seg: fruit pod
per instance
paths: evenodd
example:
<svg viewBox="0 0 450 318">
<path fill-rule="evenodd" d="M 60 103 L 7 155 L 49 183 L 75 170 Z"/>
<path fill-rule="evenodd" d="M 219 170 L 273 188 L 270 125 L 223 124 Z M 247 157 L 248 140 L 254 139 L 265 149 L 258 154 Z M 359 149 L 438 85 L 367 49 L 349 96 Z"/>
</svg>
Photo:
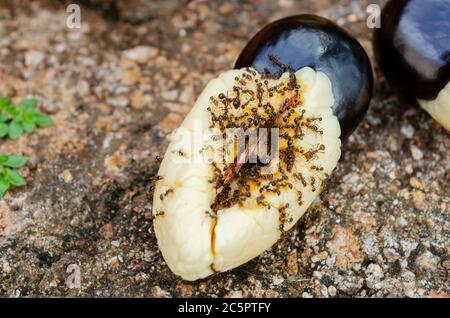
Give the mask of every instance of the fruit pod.
<svg viewBox="0 0 450 318">
<path fill-rule="evenodd" d="M 310 67 L 327 75 L 332 83 L 332 88 L 335 101 L 332 108 L 340 123 L 342 133 L 341 137 L 345 140 L 357 127 L 367 112 L 373 91 L 373 75 L 370 61 L 365 51 L 359 42 L 338 26 L 325 18 L 313 15 L 298 15 L 278 20 L 266 26 L 250 40 L 236 61 L 235 67 L 239 68 L 251 66 L 260 72 L 275 76 L 284 67 L 289 67 L 295 71 L 304 67 Z"/>
<path fill-rule="evenodd" d="M 374 48 L 376 59 L 390 86 L 394 90 L 402 97 L 408 101 L 414 100 L 446 129 L 450 131 L 450 0 L 395 0 L 387 3 L 382 12 L 381 19 L 381 28 L 375 30 L 374 37 Z"/>
<path fill-rule="evenodd" d="M 159 246 L 166 261 L 173 272 L 188 280 L 203 278 L 218 271 L 225 271 L 245 263 L 268 249 L 287 231 L 291 229 L 321 191 L 323 183 L 336 166 L 341 154 L 340 125 L 331 108 L 334 103 L 331 81 L 324 73 L 305 67 L 293 73 L 286 72 L 276 79 L 266 78 L 251 68 L 227 71 L 210 81 L 181 125 L 171 136 L 171 140 L 158 172 L 153 201 L 154 227 Z M 233 151 L 240 128 L 248 140 L 248 145 L 243 152 Z M 250 143 L 252 131 L 257 139 L 258 160 L 251 160 L 254 143 Z M 260 146 L 270 142 L 270 157 L 263 159 Z M 271 135 L 270 140 L 260 134 L 269 130 Z M 277 135 L 277 144 L 271 143 Z"/>
<path fill-rule="evenodd" d="M 153 201 L 154 227 L 159 247 L 167 264 L 173 272 L 187 280 L 194 280 L 234 268 L 256 257 L 276 243 L 284 233 L 291 229 L 320 193 L 326 180 L 334 170 L 341 155 L 341 138 L 349 135 L 357 126 L 367 111 L 372 91 L 372 72 L 368 58 L 360 44 L 331 22 L 319 17 L 302 15 L 281 20 L 268 25 L 251 40 L 239 58 L 235 69 L 224 72 L 208 83 L 180 127 L 171 136 L 171 140 L 158 172 Z"/>
</svg>

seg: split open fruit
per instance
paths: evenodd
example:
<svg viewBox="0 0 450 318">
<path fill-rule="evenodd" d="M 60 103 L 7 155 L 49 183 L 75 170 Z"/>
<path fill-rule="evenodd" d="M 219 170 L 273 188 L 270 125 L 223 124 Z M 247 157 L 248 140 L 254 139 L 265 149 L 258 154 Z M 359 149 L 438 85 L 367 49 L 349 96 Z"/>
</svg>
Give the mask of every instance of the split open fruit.
<svg viewBox="0 0 450 318">
<path fill-rule="evenodd" d="M 314 22 L 315 28 L 299 27 L 290 33 L 294 37 L 286 43 L 286 50 L 294 50 L 300 56 L 307 51 L 326 53 L 331 38 L 345 42 L 340 44 L 346 55 L 346 61 L 363 63 L 354 67 L 352 87 L 358 96 L 349 95 L 342 90 L 352 90 L 343 84 L 351 79 L 336 82 L 337 67 L 345 67 L 317 54 L 311 55 L 320 58 L 315 62 L 293 65 L 278 54 L 281 46 L 274 51 L 268 50 L 268 62 L 276 64 L 272 72 L 264 72 L 256 65 L 227 71 L 210 81 L 179 128 L 174 132 L 158 173 L 153 200 L 154 228 L 163 257 L 172 271 L 187 280 L 194 280 L 206 277 L 218 271 L 226 271 L 247 262 L 272 246 L 283 233 L 291 229 L 319 194 L 324 183 L 336 166 L 341 154 L 341 131 L 351 132 L 365 113 L 371 92 L 371 69 L 367 57 L 358 43 L 329 21 L 316 17 L 304 16 L 307 23 Z M 329 42 L 313 41 L 314 36 L 310 33 L 329 38 Z M 249 47 L 253 41 L 262 41 L 257 35 L 244 51 L 250 63 Z M 337 49 L 336 54 L 327 55 L 330 60 L 339 57 L 342 51 Z M 296 23 L 303 21 L 297 17 Z M 350 122 L 352 127 L 344 126 Z"/>
<path fill-rule="evenodd" d="M 408 99 L 413 99 L 437 121 L 446 129 L 450 131 L 450 0 L 395 0 L 388 3 L 383 10 L 381 17 L 381 28 L 375 30 L 374 39 L 374 48 L 378 62 L 391 87 Z"/>
</svg>

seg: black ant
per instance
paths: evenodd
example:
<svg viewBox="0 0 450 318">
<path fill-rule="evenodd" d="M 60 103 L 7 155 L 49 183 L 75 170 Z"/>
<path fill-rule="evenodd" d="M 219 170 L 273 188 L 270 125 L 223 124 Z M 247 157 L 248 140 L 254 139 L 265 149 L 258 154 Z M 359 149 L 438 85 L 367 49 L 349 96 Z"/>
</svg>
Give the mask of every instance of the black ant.
<svg viewBox="0 0 450 318">
<path fill-rule="evenodd" d="M 315 184 L 316 180 L 314 176 L 311 176 L 310 178 L 311 182 L 312 190 L 314 193 L 316 190 Z"/>
<path fill-rule="evenodd" d="M 174 193 L 174 189 L 172 188 L 171 188 L 167 190 L 166 191 L 164 194 L 164 196 L 168 196 L 170 193 Z"/>
</svg>

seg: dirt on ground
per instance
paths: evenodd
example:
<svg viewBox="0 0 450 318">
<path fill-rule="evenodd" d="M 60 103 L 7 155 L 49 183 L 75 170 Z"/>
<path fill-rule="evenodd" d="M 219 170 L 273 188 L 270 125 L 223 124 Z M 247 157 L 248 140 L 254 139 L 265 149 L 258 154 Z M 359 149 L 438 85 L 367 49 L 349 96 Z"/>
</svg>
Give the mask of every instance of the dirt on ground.
<svg viewBox="0 0 450 318">
<path fill-rule="evenodd" d="M 232 66 L 241 50 L 256 31 L 269 22 L 296 13 L 313 13 L 328 17 L 357 37 L 372 59 L 371 31 L 366 24 L 368 5 L 385 1 L 280 0 L 178 1 L 119 1 L 84 1 L 81 5 L 81 29 L 67 28 L 66 4 L 62 1 L 8 1 L 0 3 L 0 95 L 18 101 L 28 96 L 36 97 L 40 111 L 52 115 L 55 125 L 14 140 L 0 139 L 0 153 L 22 153 L 29 157 L 29 164 L 21 170 L 29 185 L 8 192 L 0 202 L 0 297 L 62 296 L 103 297 L 420 297 L 448 297 L 450 261 L 450 135 L 417 106 L 401 104 L 390 90 L 375 65 L 375 92 L 368 115 L 344 146 L 342 158 L 324 193 L 293 230 L 271 249 L 243 266 L 196 282 L 187 282 L 171 273 L 159 252 L 152 224 L 151 179 L 160 167 L 156 157 L 163 154 L 167 146 L 169 133 L 178 126 L 207 82 Z"/>
</svg>

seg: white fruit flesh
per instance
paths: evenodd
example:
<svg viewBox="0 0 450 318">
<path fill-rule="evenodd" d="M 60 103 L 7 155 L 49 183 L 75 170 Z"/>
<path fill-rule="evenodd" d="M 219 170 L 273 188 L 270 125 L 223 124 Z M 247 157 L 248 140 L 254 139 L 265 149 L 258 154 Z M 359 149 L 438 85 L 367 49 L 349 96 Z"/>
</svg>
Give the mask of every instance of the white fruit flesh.
<svg viewBox="0 0 450 318">
<path fill-rule="evenodd" d="M 206 277 L 217 271 L 226 271 L 247 262 L 272 246 L 280 237 L 282 233 L 291 229 L 319 194 L 323 182 L 336 166 L 340 156 L 340 125 L 331 108 L 334 102 L 331 83 L 326 74 L 304 67 L 295 73 L 294 79 L 287 72 L 277 79 L 264 79 L 252 69 L 232 70 L 209 82 L 180 127 L 172 136 L 172 140 L 161 164 L 155 188 L 153 206 L 155 232 L 164 258 L 172 271 L 187 280 L 194 280 Z M 286 122 L 278 121 L 277 117 L 270 122 L 280 129 L 280 135 L 292 136 L 299 128 L 294 128 L 293 122 L 302 127 L 301 137 L 292 138 L 290 143 L 281 137 L 279 147 L 281 154 L 296 151 L 295 159 L 288 161 L 281 158 L 279 170 L 275 160 L 268 162 L 273 172 L 269 177 L 242 175 L 230 179 L 228 185 L 240 195 L 243 181 L 247 187 L 240 199 L 234 200 L 232 190 L 221 192 L 221 187 L 217 186 L 218 180 L 223 179 L 230 167 L 224 160 L 227 155 L 222 152 L 205 151 L 212 148 L 217 149 L 218 141 L 214 141 L 209 127 L 223 127 L 223 120 L 213 119 L 217 115 L 224 115 L 221 99 L 232 100 L 236 97 L 236 86 L 240 86 L 251 92 L 261 91 L 261 100 L 273 106 L 273 114 L 278 113 L 285 101 L 296 93 L 297 99 L 291 115 Z M 239 107 L 228 106 L 226 114 L 234 126 L 239 126 L 240 122 L 253 117 L 256 113 L 251 111 L 256 107 L 261 123 L 269 112 L 263 114 L 261 105 L 241 91 Z M 292 81 L 296 81 L 296 87 L 269 94 L 269 90 L 256 88 L 263 83 L 266 88 L 285 87 Z"/>
<path fill-rule="evenodd" d="M 436 99 L 430 101 L 426 100 L 418 100 L 418 101 L 422 108 L 426 110 L 432 117 L 446 129 L 450 132 L 450 81 L 440 92 L 436 98 Z"/>
</svg>

